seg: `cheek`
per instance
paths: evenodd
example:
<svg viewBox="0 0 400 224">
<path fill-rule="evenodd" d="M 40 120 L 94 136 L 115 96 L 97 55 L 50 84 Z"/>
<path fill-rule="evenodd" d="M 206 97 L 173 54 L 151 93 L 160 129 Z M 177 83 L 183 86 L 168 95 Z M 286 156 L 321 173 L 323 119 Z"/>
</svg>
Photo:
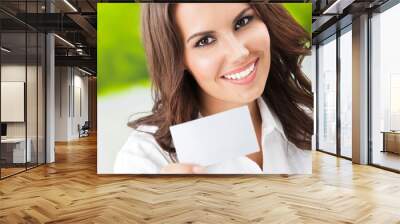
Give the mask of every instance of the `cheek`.
<svg viewBox="0 0 400 224">
<path fill-rule="evenodd" d="M 203 51 L 199 50 L 199 51 L 191 53 L 186 56 L 186 63 L 189 69 L 200 86 L 204 86 L 205 84 L 210 82 L 214 82 L 217 76 L 219 69 L 219 65 L 221 65 L 221 56 L 214 53 L 210 53 L 209 51 Z"/>
<path fill-rule="evenodd" d="M 251 30 L 251 33 L 249 33 L 248 38 L 249 48 L 256 52 L 262 52 L 266 55 L 267 53 L 269 56 L 270 48 L 270 38 L 268 30 L 264 23 L 260 22 Z"/>
<path fill-rule="evenodd" d="M 255 53 L 261 57 L 259 62 L 258 71 L 260 83 L 263 83 L 268 77 L 269 72 L 270 68 L 271 57 L 270 50 L 270 36 L 267 28 L 264 23 L 260 23 L 256 25 L 249 34 L 249 38 L 251 35 L 251 40 L 250 38 L 247 40 L 248 46 L 251 50 L 251 51 Z"/>
</svg>

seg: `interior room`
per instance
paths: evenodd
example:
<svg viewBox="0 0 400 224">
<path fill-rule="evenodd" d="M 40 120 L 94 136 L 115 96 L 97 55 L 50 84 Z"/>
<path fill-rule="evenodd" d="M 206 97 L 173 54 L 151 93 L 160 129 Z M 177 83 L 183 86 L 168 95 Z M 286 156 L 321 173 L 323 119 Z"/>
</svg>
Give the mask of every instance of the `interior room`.
<svg viewBox="0 0 400 224">
<path fill-rule="evenodd" d="M 206 175 L 120 175 L 98 174 L 99 144 L 98 129 L 123 118 L 113 114 L 117 118 L 98 123 L 98 77 L 102 71 L 98 63 L 98 4 L 125 4 L 130 1 L 101 0 L 0 0 L 0 112 L 1 133 L 0 156 L 0 223 L 227 223 L 400 223 L 400 142 L 400 64 L 396 53 L 400 51 L 400 33 L 396 27 L 400 20 L 400 2 L 396 0 L 310 0 L 289 2 L 312 4 L 311 53 L 303 63 L 311 63 L 311 69 L 303 71 L 311 81 L 314 100 L 312 148 L 312 175 Z M 132 60 L 133 56 L 129 55 L 120 60 Z M 124 99 L 123 107 L 130 103 Z M 276 4 L 283 1 L 269 1 Z"/>
</svg>

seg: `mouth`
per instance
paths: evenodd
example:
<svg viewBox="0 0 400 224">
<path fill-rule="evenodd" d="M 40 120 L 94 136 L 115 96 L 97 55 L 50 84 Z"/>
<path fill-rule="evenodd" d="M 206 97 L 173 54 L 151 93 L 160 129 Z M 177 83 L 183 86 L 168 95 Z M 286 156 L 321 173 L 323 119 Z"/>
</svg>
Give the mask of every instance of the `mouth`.
<svg viewBox="0 0 400 224">
<path fill-rule="evenodd" d="M 248 64 L 247 65 L 240 68 L 236 69 L 221 76 L 221 78 L 227 81 L 237 84 L 246 84 L 250 83 L 254 79 L 256 75 L 257 65 L 259 58 L 257 58 L 257 59 Z"/>
</svg>

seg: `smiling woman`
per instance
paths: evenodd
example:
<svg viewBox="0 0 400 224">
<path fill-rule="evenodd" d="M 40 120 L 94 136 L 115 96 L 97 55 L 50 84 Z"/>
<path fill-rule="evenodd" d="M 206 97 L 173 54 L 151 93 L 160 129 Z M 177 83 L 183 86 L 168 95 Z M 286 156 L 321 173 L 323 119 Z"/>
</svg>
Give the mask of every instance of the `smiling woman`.
<svg viewBox="0 0 400 224">
<path fill-rule="evenodd" d="M 301 63 L 304 56 L 310 54 L 309 44 L 311 36 L 288 13 L 280 4 L 250 3 L 218 3 L 206 4 L 182 3 L 176 4 L 166 3 L 160 4 L 151 3 L 142 5 L 142 35 L 153 85 L 154 103 L 152 114 L 134 121 L 129 124 L 134 130 L 131 136 L 118 155 L 115 165 L 115 173 L 207 173 L 207 170 L 194 164 L 183 164 L 177 160 L 174 146 L 171 139 L 170 126 L 197 119 L 199 115 L 207 116 L 245 105 L 248 105 L 260 148 L 258 152 L 220 164 L 213 169 L 213 173 L 311 173 L 311 136 L 313 132 L 313 121 L 311 116 L 313 101 L 310 82 L 301 70 Z"/>
</svg>

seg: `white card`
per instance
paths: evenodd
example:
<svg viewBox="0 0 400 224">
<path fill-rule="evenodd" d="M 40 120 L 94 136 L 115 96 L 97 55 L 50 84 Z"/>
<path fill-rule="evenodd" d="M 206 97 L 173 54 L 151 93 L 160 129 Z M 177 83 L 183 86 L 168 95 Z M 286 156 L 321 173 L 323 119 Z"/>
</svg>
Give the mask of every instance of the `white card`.
<svg viewBox="0 0 400 224">
<path fill-rule="evenodd" d="M 179 162 L 184 163 L 192 163 L 204 166 L 215 164 L 234 158 L 257 152 L 259 149 L 255 131 L 253 127 L 250 113 L 247 105 L 213 115 L 176 125 L 170 127 L 171 134 Z"/>
</svg>

